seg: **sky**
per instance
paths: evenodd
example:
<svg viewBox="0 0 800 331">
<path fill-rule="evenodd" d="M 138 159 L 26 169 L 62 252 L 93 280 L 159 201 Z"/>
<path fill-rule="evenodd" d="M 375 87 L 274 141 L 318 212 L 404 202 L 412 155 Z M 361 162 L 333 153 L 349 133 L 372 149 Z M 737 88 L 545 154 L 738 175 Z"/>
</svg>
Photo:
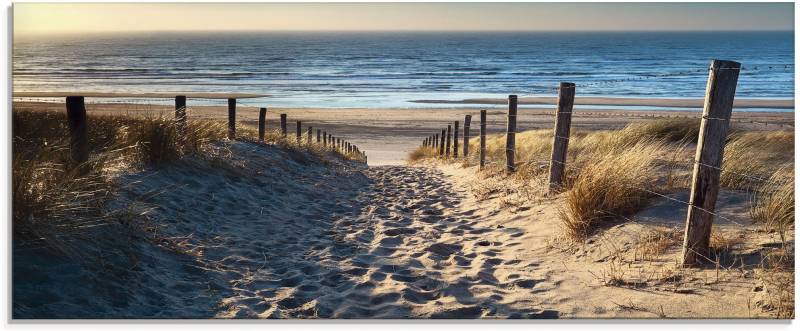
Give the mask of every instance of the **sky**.
<svg viewBox="0 0 800 331">
<path fill-rule="evenodd" d="M 794 30 L 794 7 L 793 3 L 505 3 L 501 4 L 485 3 L 248 3 L 231 4 L 211 3 L 175 3 L 169 4 L 147 3 L 83 3 L 79 4 L 59 3 L 14 3 L 13 8 L 14 35 L 69 33 L 139 31 L 419 31 L 667 31 Z"/>
</svg>

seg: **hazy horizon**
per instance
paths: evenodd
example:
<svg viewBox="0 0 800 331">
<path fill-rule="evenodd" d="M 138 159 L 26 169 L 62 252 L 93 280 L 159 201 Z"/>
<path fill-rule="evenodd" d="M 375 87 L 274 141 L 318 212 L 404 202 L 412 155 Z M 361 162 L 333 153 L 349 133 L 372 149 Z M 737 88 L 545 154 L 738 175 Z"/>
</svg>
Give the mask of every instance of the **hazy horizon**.
<svg viewBox="0 0 800 331">
<path fill-rule="evenodd" d="M 792 3 L 268 3 L 262 4 L 248 3 L 226 4 L 198 3 L 167 4 L 149 3 L 134 4 L 126 3 L 101 4 L 97 3 L 16 3 L 14 7 L 14 36 L 43 35 L 60 35 L 96 33 L 235 32 L 657 32 L 794 31 L 794 8 Z"/>
</svg>

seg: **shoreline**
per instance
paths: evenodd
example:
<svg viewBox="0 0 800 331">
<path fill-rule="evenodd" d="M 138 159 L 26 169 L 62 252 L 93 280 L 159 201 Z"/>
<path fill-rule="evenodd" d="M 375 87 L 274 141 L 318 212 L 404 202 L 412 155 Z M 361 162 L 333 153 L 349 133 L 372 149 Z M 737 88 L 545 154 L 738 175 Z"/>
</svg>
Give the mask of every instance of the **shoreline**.
<svg viewBox="0 0 800 331">
<path fill-rule="evenodd" d="M 649 98 L 627 97 L 581 97 L 579 96 L 575 98 L 575 105 L 594 106 L 629 106 L 652 107 L 664 107 L 699 108 L 703 107 L 704 99 L 700 98 Z M 759 108 L 794 109 L 794 99 L 762 98 L 740 98 L 734 100 L 734 108 Z M 483 105 L 495 105 L 506 104 L 508 100 L 501 98 L 469 98 L 471 99 L 451 100 L 430 99 L 414 100 L 408 102 L 426 104 L 460 104 Z M 540 96 L 538 97 L 519 97 L 517 102 L 521 105 L 555 105 L 557 101 L 557 97 L 548 97 Z"/>
<path fill-rule="evenodd" d="M 196 103 L 216 99 L 223 100 L 229 98 L 244 99 L 243 104 L 263 103 L 267 106 L 272 103 L 271 96 L 267 94 L 221 93 L 170 92 L 148 93 L 81 92 L 14 92 L 12 98 L 39 98 L 43 100 L 21 100 L 13 102 L 46 102 L 59 103 L 65 96 L 83 96 L 89 99 L 87 103 L 103 104 L 112 103 L 114 98 L 125 99 L 147 98 L 156 99 L 164 99 L 163 104 L 171 104 L 177 95 L 183 95 Z M 703 109 L 704 98 L 627 97 L 605 96 L 576 96 L 574 104 L 577 110 L 584 107 L 601 110 L 605 107 L 646 107 L 650 110 L 679 111 L 684 110 Z M 385 109 L 429 109 L 449 105 L 454 108 L 467 107 L 483 107 L 507 104 L 507 98 L 480 97 L 478 98 L 450 99 L 427 99 L 405 100 L 401 102 L 416 105 L 411 107 L 393 106 L 356 107 L 349 106 L 337 107 L 300 106 L 288 105 L 280 107 L 295 109 L 305 108 L 314 109 L 328 108 L 333 109 L 362 109 L 366 108 Z M 787 111 L 795 109 L 794 98 L 763 97 L 765 98 L 738 98 L 734 100 L 734 108 L 743 111 L 764 111 L 751 109 L 771 109 Z M 518 98 L 518 106 L 548 106 L 555 107 L 557 100 L 557 96 L 523 96 Z M 210 103 L 202 106 L 218 106 L 220 103 Z"/>
</svg>

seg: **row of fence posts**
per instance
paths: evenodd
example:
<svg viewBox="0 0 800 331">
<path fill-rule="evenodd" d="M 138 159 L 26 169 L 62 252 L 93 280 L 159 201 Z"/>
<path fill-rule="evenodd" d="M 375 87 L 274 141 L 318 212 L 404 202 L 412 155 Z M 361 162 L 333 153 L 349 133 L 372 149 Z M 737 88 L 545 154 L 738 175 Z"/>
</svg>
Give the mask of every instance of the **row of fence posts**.
<svg viewBox="0 0 800 331">
<path fill-rule="evenodd" d="M 88 161 L 89 155 L 87 120 L 84 96 L 67 96 L 66 101 L 68 124 L 70 135 L 70 147 L 71 159 L 76 164 L 81 164 Z M 363 163 L 367 164 L 367 155 L 358 146 L 317 128 L 316 137 L 316 143 L 321 144 L 325 147 L 343 154 L 355 156 Z M 175 124 L 179 138 L 184 139 L 187 119 L 186 108 L 186 96 L 175 96 Z M 236 139 L 236 98 L 228 98 L 228 130 L 227 135 L 230 140 Z M 264 142 L 265 138 L 267 108 L 260 108 L 258 124 L 259 141 Z M 287 138 L 287 114 L 280 114 L 280 129 L 283 137 Z M 297 121 L 296 133 L 297 143 L 302 144 L 301 121 Z M 312 137 L 313 129 L 310 125 L 307 129 L 307 144 L 311 145 L 313 141 Z"/>
<path fill-rule="evenodd" d="M 685 226 L 685 233 L 682 252 L 682 264 L 686 266 L 694 266 L 699 264 L 709 256 L 709 244 L 719 186 L 724 146 L 728 131 L 739 72 L 742 64 L 732 61 L 712 60 L 710 64 L 703 111 L 693 169 L 689 206 Z M 565 170 L 567 165 L 567 155 L 575 93 L 575 83 L 563 82 L 559 85 L 551 156 L 549 164 L 549 179 L 548 192 L 552 194 L 562 190 Z M 451 124 L 437 133 L 427 137 L 422 142 L 423 147 L 430 148 L 441 157 L 450 158 L 451 136 L 453 136 L 453 157 L 457 158 L 458 120 L 452 126 L 455 130 L 451 131 Z M 516 171 L 515 160 L 517 109 L 518 99 L 516 95 L 509 95 L 506 134 L 506 172 L 511 173 Z M 480 110 L 480 128 L 479 171 L 485 168 L 486 143 L 486 110 Z M 469 128 L 471 116 L 467 114 L 464 120 L 463 156 L 467 158 L 469 150 Z"/>
</svg>

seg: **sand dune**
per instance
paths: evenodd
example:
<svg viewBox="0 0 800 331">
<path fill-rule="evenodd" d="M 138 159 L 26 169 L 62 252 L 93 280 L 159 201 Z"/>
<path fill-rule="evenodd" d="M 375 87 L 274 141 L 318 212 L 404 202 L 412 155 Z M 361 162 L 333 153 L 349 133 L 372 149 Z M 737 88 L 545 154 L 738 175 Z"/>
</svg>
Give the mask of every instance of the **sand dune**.
<svg viewBox="0 0 800 331">
<path fill-rule="evenodd" d="M 404 165 L 407 154 L 419 145 L 424 138 L 440 131 L 455 120 L 463 120 L 466 113 L 473 116 L 472 134 L 477 136 L 479 109 L 488 108 L 487 130 L 490 134 L 504 132 L 506 125 L 506 108 L 500 105 L 492 107 L 421 108 L 416 109 L 322 108 L 269 108 L 267 114 L 267 128 L 278 128 L 278 114 L 285 113 L 291 123 L 296 120 L 344 138 L 362 148 L 367 154 L 370 165 Z M 581 130 L 590 130 L 619 128 L 631 122 L 649 121 L 656 117 L 678 117 L 699 118 L 699 113 L 690 111 L 647 111 L 619 110 L 614 108 L 585 110 L 577 106 L 572 121 L 572 127 Z M 793 128 L 794 112 L 734 112 L 733 116 L 736 126 L 748 129 L 767 130 L 789 130 Z M 165 116 L 174 116 L 174 106 L 135 104 L 89 104 L 86 110 L 92 114 L 123 114 L 132 115 L 161 114 Z M 542 106 L 535 108 L 521 108 L 517 118 L 517 126 L 520 131 L 553 127 L 553 106 Z M 188 111 L 190 118 L 215 119 L 227 119 L 227 108 L 218 106 L 193 106 L 190 99 Z M 237 109 L 237 118 L 243 125 L 257 126 L 259 108 L 242 106 Z M 14 109 L 49 109 L 64 110 L 64 104 L 14 102 Z M 289 125 L 290 132 L 294 131 L 294 125 Z"/>
<path fill-rule="evenodd" d="M 748 317 L 754 279 L 738 277 L 738 271 L 723 271 L 723 278 L 710 283 L 706 271 L 682 271 L 680 285 L 657 277 L 645 289 L 602 285 L 599 278 L 620 250 L 612 250 L 604 238 L 609 238 L 627 255 L 641 238 L 633 234 L 654 224 L 668 228 L 681 222 L 680 206 L 657 204 L 640 214 L 642 223 L 622 223 L 575 250 L 563 250 L 554 240 L 558 234 L 558 198 L 517 202 L 502 193 L 482 201 L 472 193 L 473 186 L 482 184 L 470 169 L 457 166 L 369 166 L 334 160 L 325 166 L 309 155 L 246 142 L 223 142 L 213 145 L 203 158 L 193 157 L 166 166 L 123 176 L 111 207 L 134 220 L 144 217 L 153 237 L 124 239 L 125 229 L 98 229 L 128 249 L 128 257 L 112 257 L 111 269 L 96 270 L 67 261 L 30 264 L 18 263 L 39 255 L 15 251 L 15 279 L 24 279 L 15 285 L 15 317 L 110 318 L 467 318 Z M 734 213 L 727 218 L 747 217 L 735 207 L 747 203 L 739 196 L 723 192 L 720 200 Z M 718 223 L 717 227 L 746 235 L 749 230 Z M 105 247 L 92 242 L 85 247 L 101 251 Z M 22 277 L 30 272 L 48 279 Z M 670 255 L 659 264 L 668 268 Z"/>
</svg>

